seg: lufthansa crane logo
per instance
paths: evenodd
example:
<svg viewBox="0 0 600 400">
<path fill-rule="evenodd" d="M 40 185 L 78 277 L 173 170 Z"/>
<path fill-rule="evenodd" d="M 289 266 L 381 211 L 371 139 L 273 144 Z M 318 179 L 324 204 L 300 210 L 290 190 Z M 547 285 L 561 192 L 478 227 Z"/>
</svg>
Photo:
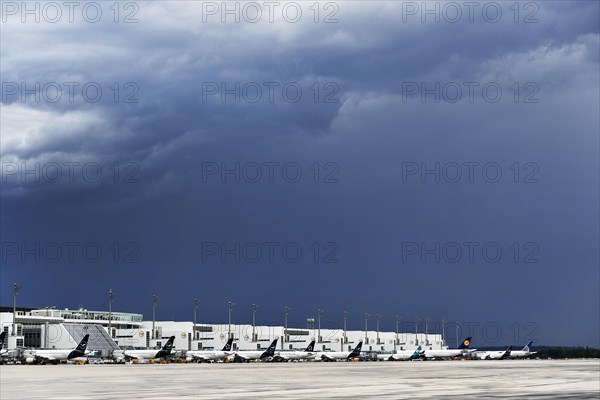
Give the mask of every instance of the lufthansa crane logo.
<svg viewBox="0 0 600 400">
<path fill-rule="evenodd" d="M 466 340 L 462 343 L 466 346 L 469 346 L 470 345 L 470 341 L 468 340 Z"/>
</svg>

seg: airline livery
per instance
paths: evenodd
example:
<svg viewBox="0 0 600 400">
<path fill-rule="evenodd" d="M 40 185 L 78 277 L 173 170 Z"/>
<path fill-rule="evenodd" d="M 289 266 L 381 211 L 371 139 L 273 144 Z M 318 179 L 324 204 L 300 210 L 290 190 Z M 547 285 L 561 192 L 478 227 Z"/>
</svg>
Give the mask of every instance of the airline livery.
<svg viewBox="0 0 600 400">
<path fill-rule="evenodd" d="M 175 336 L 171 336 L 161 350 L 125 350 L 123 353 L 124 357 L 128 359 L 136 359 L 140 360 L 149 359 L 160 359 L 166 357 L 170 355 L 173 348 L 173 343 L 175 339 Z"/>
<path fill-rule="evenodd" d="M 359 358 L 362 346 L 362 341 L 357 344 L 354 350 L 350 352 L 346 351 L 336 352 L 321 352 L 317 353 L 316 358 L 319 358 L 324 361 L 350 360 L 355 358 Z"/>
<path fill-rule="evenodd" d="M 8 352 L 8 350 L 3 348 L 5 339 L 6 337 L 6 333 L 4 330 L 1 334 L 0 332 L 0 355 L 2 355 Z"/>
<path fill-rule="evenodd" d="M 377 357 L 378 360 L 385 360 L 392 361 L 409 360 L 418 359 L 423 357 L 425 353 L 419 345 L 415 350 L 409 350 L 397 351 L 396 353 L 388 354 L 378 354 Z"/>
<path fill-rule="evenodd" d="M 511 351 L 510 356 L 510 358 L 520 358 L 529 356 L 534 354 L 538 352 L 532 351 L 531 350 L 533 343 L 533 341 L 529 341 L 525 346 L 523 349 L 519 350 Z"/>
<path fill-rule="evenodd" d="M 223 361 L 235 353 L 231 351 L 232 348 L 233 338 L 230 338 L 225 345 L 221 351 L 215 350 L 206 350 L 186 351 L 186 360 L 189 361 L 202 362 L 219 361 Z"/>
<path fill-rule="evenodd" d="M 475 349 L 471 349 L 469 348 L 471 341 L 471 337 L 467 337 L 461 344 L 457 349 L 428 350 L 425 350 L 425 355 L 424 353 L 425 358 L 449 358 L 461 356 L 469 353 L 475 351 Z"/>
<path fill-rule="evenodd" d="M 235 358 L 240 361 L 272 359 L 275 354 L 275 350 L 278 339 L 275 339 L 270 345 L 267 350 L 249 351 L 239 351 L 235 353 Z"/>
<path fill-rule="evenodd" d="M 316 354 L 315 350 L 314 352 L 315 341 L 314 339 L 306 348 L 305 350 L 301 351 L 292 351 L 278 352 L 274 357 L 274 361 L 283 361 L 302 360 L 313 359 Z"/>
<path fill-rule="evenodd" d="M 86 350 L 89 338 L 89 334 L 87 333 L 75 349 L 63 349 L 41 350 L 28 350 L 24 351 L 25 362 L 29 364 L 38 363 L 46 364 L 47 363 L 57 364 L 61 361 L 66 360 L 71 360 L 76 358 L 85 357 L 86 353 Z"/>
<path fill-rule="evenodd" d="M 484 351 L 476 353 L 476 356 L 481 359 L 489 360 L 496 359 L 506 359 L 511 357 L 511 352 L 512 346 L 509 346 L 506 350 L 502 351 Z"/>
<path fill-rule="evenodd" d="M 512 350 L 512 346 L 507 349 L 503 351 L 481 351 L 476 353 L 476 357 L 480 359 L 484 359 L 488 360 L 493 359 L 507 359 L 511 358 L 513 359 L 526 357 L 537 353 L 531 349 L 533 342 L 529 341 L 521 350 Z"/>
</svg>

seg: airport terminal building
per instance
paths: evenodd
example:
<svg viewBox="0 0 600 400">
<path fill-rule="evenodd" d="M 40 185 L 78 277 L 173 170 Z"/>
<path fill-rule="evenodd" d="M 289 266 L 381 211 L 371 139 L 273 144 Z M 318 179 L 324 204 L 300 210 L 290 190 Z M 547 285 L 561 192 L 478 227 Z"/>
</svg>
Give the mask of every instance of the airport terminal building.
<svg viewBox="0 0 600 400">
<path fill-rule="evenodd" d="M 351 351 L 359 341 L 363 342 L 362 352 L 385 353 L 414 349 L 421 345 L 423 349 L 445 349 L 447 345 L 440 334 L 363 331 L 336 329 L 319 329 L 315 321 L 303 328 L 297 327 L 271 326 L 244 324 L 212 324 L 183 321 L 146 321 L 142 314 L 118 312 L 90 311 L 86 309 L 26 308 L 18 308 L 13 320 L 12 307 L 1 307 L 0 312 L 0 330 L 8 332 L 5 349 L 33 348 L 57 349 L 74 347 L 86 334 L 90 335 L 88 348 L 99 355 L 109 357 L 114 350 L 127 349 L 160 348 L 170 336 L 175 336 L 174 351 L 222 349 L 229 336 L 234 337 L 233 350 L 265 350 L 274 339 L 278 339 L 277 349 L 282 350 L 304 349 L 312 340 L 316 340 L 315 351 Z"/>
</svg>

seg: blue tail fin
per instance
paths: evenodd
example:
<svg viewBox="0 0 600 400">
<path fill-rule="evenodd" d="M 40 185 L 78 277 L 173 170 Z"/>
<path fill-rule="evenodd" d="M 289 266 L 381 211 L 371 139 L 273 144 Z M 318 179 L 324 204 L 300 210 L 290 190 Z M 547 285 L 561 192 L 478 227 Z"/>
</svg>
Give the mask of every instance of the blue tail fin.
<svg viewBox="0 0 600 400">
<path fill-rule="evenodd" d="M 268 348 L 267 351 L 272 352 L 274 352 L 275 351 L 278 339 L 275 339 Z"/>
<path fill-rule="evenodd" d="M 419 345 L 415 350 L 411 356 L 411 358 L 418 358 L 423 355 L 422 347 Z"/>
<path fill-rule="evenodd" d="M 78 345 L 75 350 L 82 352 L 85 352 L 86 350 L 90 334 L 86 334 L 83 338 Z"/>
<path fill-rule="evenodd" d="M 312 352 L 314 351 L 315 341 L 314 339 L 313 341 L 311 341 L 309 345 L 308 345 L 304 351 L 307 352 Z"/>
<path fill-rule="evenodd" d="M 77 347 L 68 354 L 67 359 L 71 359 L 85 356 L 85 354 L 89 339 L 90 334 L 86 334 L 83 338 L 79 343 Z"/>
<path fill-rule="evenodd" d="M 175 341 L 175 336 L 171 336 L 163 347 L 162 350 L 166 352 L 170 353 L 173 347 L 174 339 Z"/>
<path fill-rule="evenodd" d="M 362 341 L 360 341 L 355 348 L 348 356 L 347 358 L 358 358 L 360 355 L 362 347 Z"/>
<path fill-rule="evenodd" d="M 468 349 L 470 345 L 470 343 L 472 338 L 471 337 L 467 337 L 461 344 L 458 348 L 459 349 Z"/>
<path fill-rule="evenodd" d="M 223 348 L 222 351 L 231 351 L 232 346 L 233 338 L 229 338 L 229 339 Z"/>
<path fill-rule="evenodd" d="M 533 341 L 529 341 L 526 345 L 522 350 L 522 351 L 526 351 L 529 352 L 533 346 L 532 347 Z"/>
<path fill-rule="evenodd" d="M 262 354 L 260 357 L 260 359 L 271 357 L 273 357 L 274 356 L 277 343 L 278 339 L 275 339 L 270 345 Z"/>
</svg>

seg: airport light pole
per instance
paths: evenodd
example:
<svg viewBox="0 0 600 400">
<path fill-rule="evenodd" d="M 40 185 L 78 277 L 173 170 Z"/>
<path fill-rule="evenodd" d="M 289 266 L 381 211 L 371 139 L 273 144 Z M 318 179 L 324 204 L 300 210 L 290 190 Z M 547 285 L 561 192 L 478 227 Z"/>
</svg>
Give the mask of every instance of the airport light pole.
<svg viewBox="0 0 600 400">
<path fill-rule="evenodd" d="M 155 295 L 152 296 L 153 310 L 152 330 L 152 339 L 156 339 L 155 329 L 156 311 L 156 306 L 159 300 L 159 296 Z"/>
<path fill-rule="evenodd" d="M 377 341 L 377 344 L 380 344 L 380 337 L 379 332 L 380 320 L 382 315 L 378 313 L 377 315 L 376 313 L 376 327 L 377 333 L 376 337 Z"/>
<path fill-rule="evenodd" d="M 317 311 L 317 315 L 318 331 L 318 343 L 321 343 L 322 341 L 320 329 L 321 329 L 321 315 L 323 311 L 323 310 L 319 308 Z"/>
<path fill-rule="evenodd" d="M 442 318 L 442 326 L 441 324 L 442 332 L 442 338 L 441 336 L 442 342 L 442 346 L 446 343 L 444 342 L 445 326 L 445 320 L 446 319 Z"/>
<path fill-rule="evenodd" d="M 287 337 L 288 325 L 288 317 L 290 309 L 287 305 L 284 308 L 284 315 L 285 319 L 284 324 L 284 333 L 283 337 L 282 344 L 286 341 Z"/>
<path fill-rule="evenodd" d="M 193 332 L 193 336 L 194 340 L 197 340 L 198 339 L 197 330 L 197 308 L 199 304 L 200 300 L 196 298 L 195 297 L 193 301 L 194 309 L 194 313 Z"/>
<path fill-rule="evenodd" d="M 415 318 L 415 344 L 417 345 L 419 344 L 418 337 L 418 328 L 419 318 Z"/>
<path fill-rule="evenodd" d="M 344 318 L 344 343 L 347 343 L 347 320 L 349 313 L 346 311 L 343 312 Z"/>
<path fill-rule="evenodd" d="M 256 312 L 258 305 L 256 304 L 252 304 L 252 340 L 253 342 L 256 341 L 255 331 L 256 321 Z"/>
<path fill-rule="evenodd" d="M 399 330 L 400 316 L 396 315 L 396 345 L 400 344 L 399 343 Z"/>
<path fill-rule="evenodd" d="M 231 318 L 232 308 L 236 304 L 230 301 L 228 303 L 228 339 L 231 338 L 232 338 L 231 329 Z"/>
<path fill-rule="evenodd" d="M 113 289 L 109 289 L 109 295 L 108 293 L 109 303 L 109 315 L 108 328 L 108 332 L 111 338 L 112 338 L 112 302 L 115 296 L 115 293 L 111 290 Z"/>
<path fill-rule="evenodd" d="M 364 314 L 365 322 L 365 344 L 368 344 L 368 320 L 370 316 L 368 313 L 366 313 Z"/>
<path fill-rule="evenodd" d="M 459 344 L 459 321 L 456 321 L 456 348 L 458 348 Z"/>
<path fill-rule="evenodd" d="M 16 336 L 16 303 L 17 295 L 22 287 L 23 286 L 16 283 L 14 283 L 13 286 L 13 315 L 12 332 L 12 336 Z"/>
</svg>

